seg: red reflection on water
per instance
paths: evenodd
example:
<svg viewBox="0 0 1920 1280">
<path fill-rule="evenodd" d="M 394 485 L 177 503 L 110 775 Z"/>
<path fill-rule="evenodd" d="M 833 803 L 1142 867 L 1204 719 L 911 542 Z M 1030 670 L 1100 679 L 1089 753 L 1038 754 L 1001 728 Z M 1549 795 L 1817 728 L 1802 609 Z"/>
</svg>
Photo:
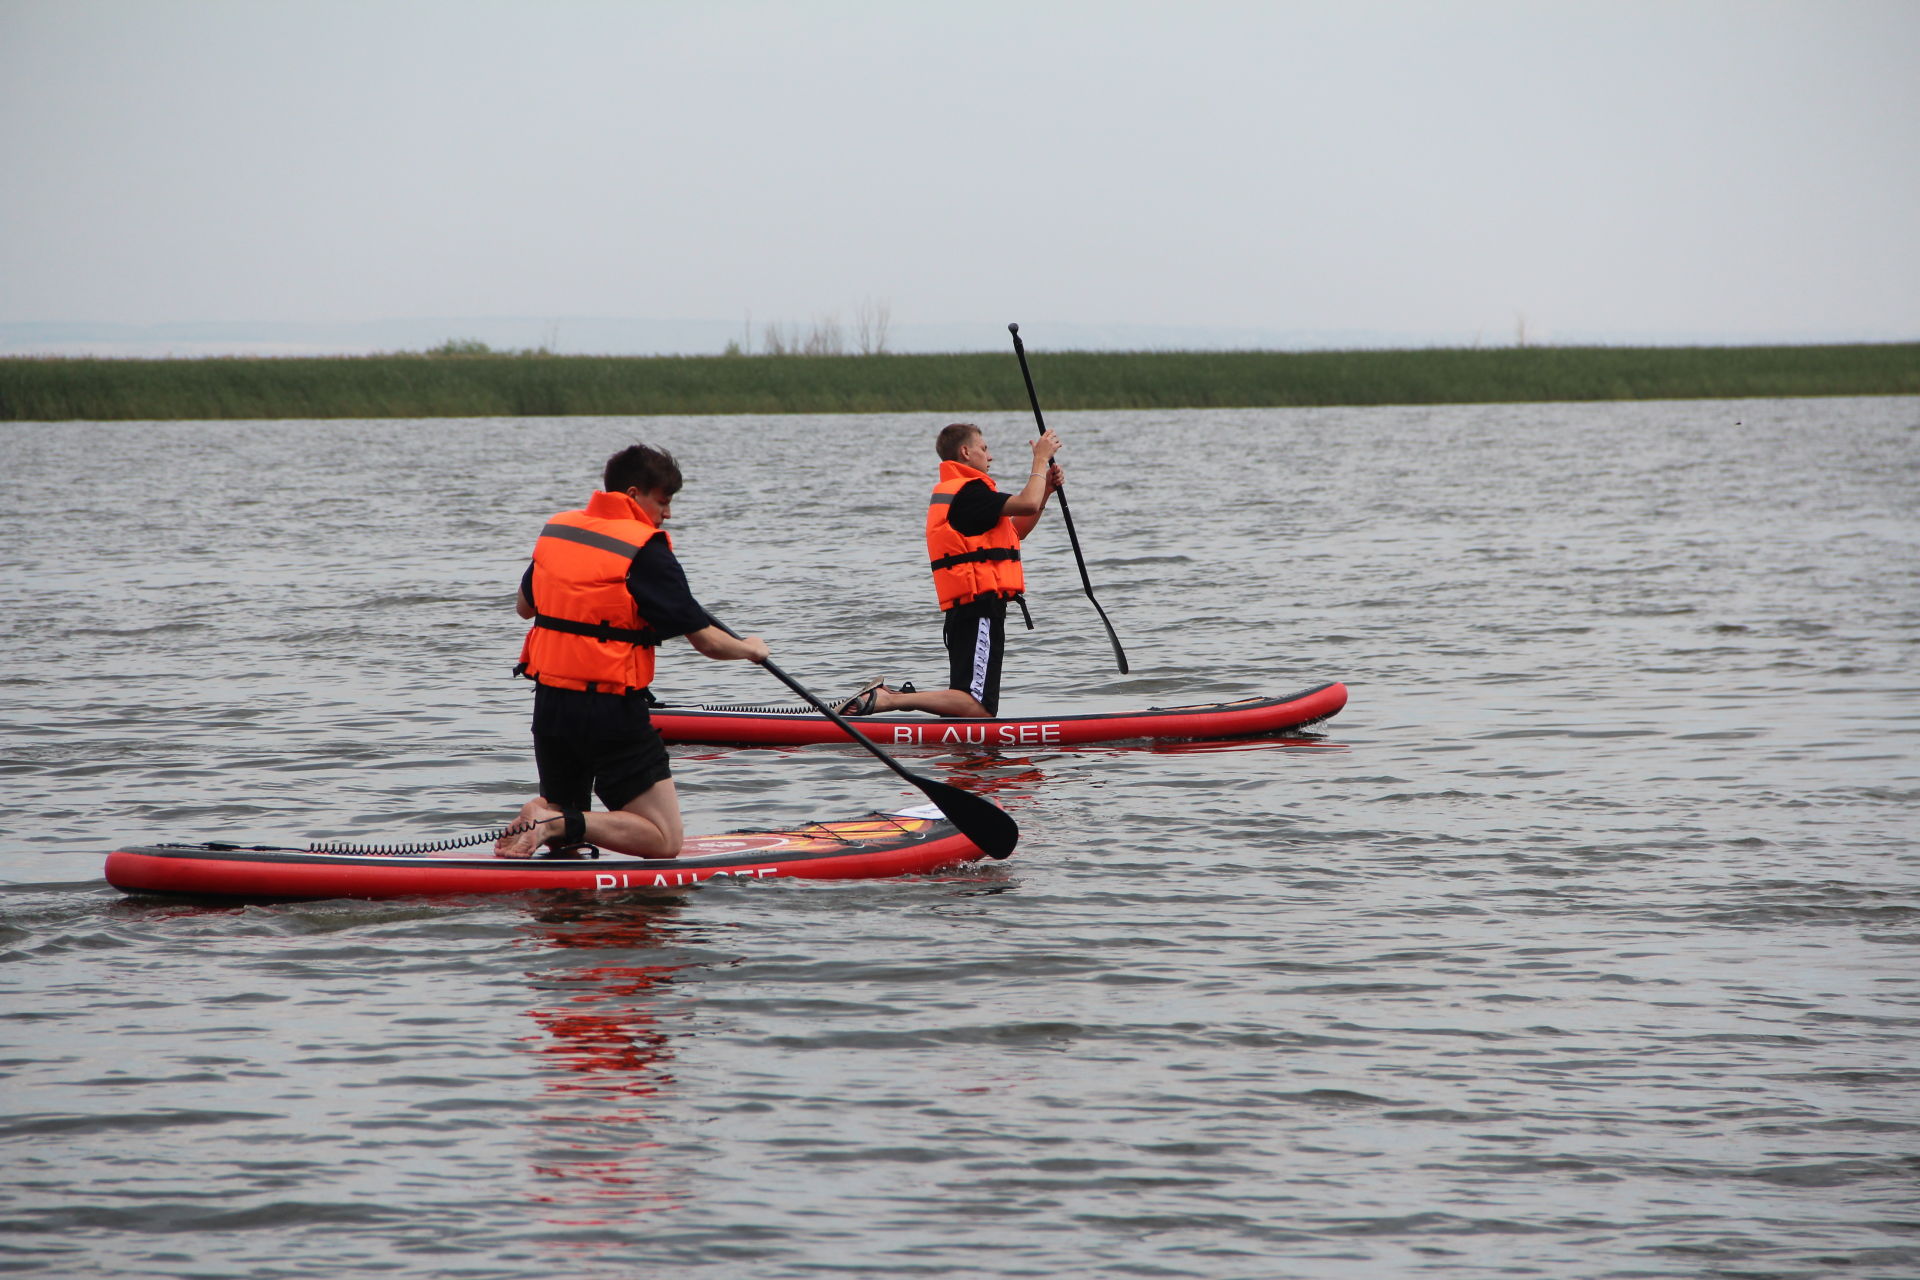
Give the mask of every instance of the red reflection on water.
<svg viewBox="0 0 1920 1280">
<path fill-rule="evenodd" d="M 1030 757 L 1010 757 L 990 752 L 934 762 L 934 767 L 946 775 L 945 781 L 970 792 L 987 795 L 1006 792 L 1002 800 L 1031 798 L 1034 790 L 1045 782 L 1047 776 Z"/>
<path fill-rule="evenodd" d="M 532 1198 L 557 1210 L 547 1221 L 564 1226 L 610 1226 L 631 1215 L 674 1209 L 684 1202 L 685 1171 L 661 1167 L 657 1162 L 665 1147 L 650 1136 L 663 1119 L 649 1105 L 672 1087 L 673 1044 L 664 1019 L 679 1016 L 661 1003 L 680 964 L 652 960 L 528 971 L 528 977 L 547 1001 L 527 1011 L 540 1033 L 526 1038 L 527 1049 L 549 1070 L 542 1096 L 559 1106 L 540 1117 L 538 1141 L 550 1151 L 531 1166 L 539 1178 L 558 1185 Z M 674 946 L 672 923 L 680 902 L 555 898 L 535 905 L 526 934 L 538 946 L 563 950 L 597 949 L 658 954 Z"/>
<path fill-rule="evenodd" d="M 535 1009 L 528 1013 L 552 1039 L 537 1049 L 550 1063 L 580 1078 L 552 1085 L 557 1092 L 650 1096 L 671 1080 L 664 1065 L 672 1058 L 667 1037 L 659 1028 L 657 1015 L 647 1009 Z M 576 972 L 550 980 L 596 985 L 567 996 L 574 1002 L 595 1003 L 642 993 L 667 980 L 673 966 L 612 966 Z"/>
</svg>

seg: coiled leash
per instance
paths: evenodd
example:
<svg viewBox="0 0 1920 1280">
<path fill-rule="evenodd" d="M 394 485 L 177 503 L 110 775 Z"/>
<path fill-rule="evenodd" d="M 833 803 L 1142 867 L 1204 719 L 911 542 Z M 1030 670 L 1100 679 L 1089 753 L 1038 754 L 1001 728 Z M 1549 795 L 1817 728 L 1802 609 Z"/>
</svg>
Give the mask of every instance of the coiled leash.
<svg viewBox="0 0 1920 1280">
<path fill-rule="evenodd" d="M 377 856 L 422 856 L 485 844 L 536 829 L 542 822 L 526 821 L 472 835 L 429 842 L 388 845 L 363 845 L 335 841 L 310 843 L 305 852 L 314 853 Z M 532 855 L 535 859 L 566 859 L 599 858 L 599 850 L 584 840 L 585 829 L 584 814 L 577 810 L 562 810 L 563 828 L 560 835 L 552 838 Z"/>
</svg>

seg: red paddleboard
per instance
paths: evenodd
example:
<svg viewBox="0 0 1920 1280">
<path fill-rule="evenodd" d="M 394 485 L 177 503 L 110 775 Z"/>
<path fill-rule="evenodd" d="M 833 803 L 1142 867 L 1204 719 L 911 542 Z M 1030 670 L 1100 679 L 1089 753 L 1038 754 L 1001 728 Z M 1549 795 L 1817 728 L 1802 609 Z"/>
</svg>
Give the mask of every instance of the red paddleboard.
<svg viewBox="0 0 1920 1280">
<path fill-rule="evenodd" d="M 882 746 L 938 746 L 1032 748 L 1136 740 L 1214 739 L 1276 733 L 1303 727 L 1335 715 L 1348 701 L 1345 684 L 1333 682 L 1281 698 L 1254 697 L 1232 702 L 1121 712 L 983 719 L 940 718 L 914 713 L 860 716 L 849 719 L 870 741 Z M 760 745 L 799 745 L 846 742 L 852 739 L 829 719 L 808 706 L 677 707 L 670 704 L 651 709 L 652 722 L 666 741 Z"/>
<path fill-rule="evenodd" d="M 127 893 L 271 901 L 482 894 L 547 889 L 605 892 L 684 887 L 717 878 L 752 879 L 791 877 L 818 879 L 879 878 L 937 871 L 986 856 L 930 806 L 845 820 L 809 823 L 785 830 L 688 838 L 679 857 L 651 860 L 604 852 L 599 859 L 551 860 L 333 852 L 214 843 L 129 846 L 108 854 L 104 874 L 109 883 Z"/>
</svg>

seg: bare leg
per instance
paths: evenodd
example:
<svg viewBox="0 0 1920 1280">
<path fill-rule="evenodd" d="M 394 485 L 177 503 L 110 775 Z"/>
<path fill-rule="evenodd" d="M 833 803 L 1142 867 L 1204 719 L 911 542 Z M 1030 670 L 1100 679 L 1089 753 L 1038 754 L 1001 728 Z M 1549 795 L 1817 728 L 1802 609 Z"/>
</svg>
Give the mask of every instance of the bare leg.
<svg viewBox="0 0 1920 1280">
<path fill-rule="evenodd" d="M 950 718 L 988 718 L 988 713 L 982 704 L 965 690 L 953 688 L 903 694 L 883 688 L 877 691 L 873 708 L 874 712 L 899 711 L 919 711 Z"/>
<path fill-rule="evenodd" d="M 613 851 L 641 857 L 674 857 L 680 852 L 684 839 L 681 815 L 674 782 L 669 778 L 655 784 L 620 810 L 586 813 L 586 840 Z"/>
<path fill-rule="evenodd" d="M 613 851 L 641 857 L 670 857 L 678 855 L 685 839 L 675 786 L 670 778 L 657 783 L 620 810 L 584 812 L 585 841 Z M 536 797 L 523 805 L 513 824 L 530 823 L 539 825 L 495 842 L 496 857 L 530 858 L 543 842 L 561 834 L 563 814 L 543 797 Z"/>
</svg>

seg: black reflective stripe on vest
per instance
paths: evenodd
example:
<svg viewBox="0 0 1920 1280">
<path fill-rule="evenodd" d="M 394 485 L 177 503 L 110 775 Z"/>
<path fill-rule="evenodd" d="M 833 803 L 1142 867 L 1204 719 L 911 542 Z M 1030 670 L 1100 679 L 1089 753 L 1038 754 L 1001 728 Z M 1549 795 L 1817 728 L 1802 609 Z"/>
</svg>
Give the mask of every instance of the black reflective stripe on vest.
<svg viewBox="0 0 1920 1280">
<path fill-rule="evenodd" d="M 641 548 L 625 541 L 591 530 L 576 526 L 558 523 L 547 523 L 539 536 L 568 541 L 620 555 L 630 560 L 637 556 Z"/>
<path fill-rule="evenodd" d="M 940 570 L 954 567 L 961 564 L 997 561 L 1019 561 L 1022 553 L 1016 548 L 988 548 L 958 553 L 934 559 L 930 563 L 933 570 Z"/>
<path fill-rule="evenodd" d="M 955 494 L 951 493 L 937 493 L 932 496 L 929 506 L 940 506 L 944 505 L 949 506 L 953 503 Z"/>
<path fill-rule="evenodd" d="M 532 621 L 534 626 L 568 634 L 579 635 L 606 641 L 618 641 L 656 648 L 660 642 L 656 632 L 649 628 L 635 629 L 616 627 L 608 623 L 588 623 L 536 613 Z"/>
</svg>

